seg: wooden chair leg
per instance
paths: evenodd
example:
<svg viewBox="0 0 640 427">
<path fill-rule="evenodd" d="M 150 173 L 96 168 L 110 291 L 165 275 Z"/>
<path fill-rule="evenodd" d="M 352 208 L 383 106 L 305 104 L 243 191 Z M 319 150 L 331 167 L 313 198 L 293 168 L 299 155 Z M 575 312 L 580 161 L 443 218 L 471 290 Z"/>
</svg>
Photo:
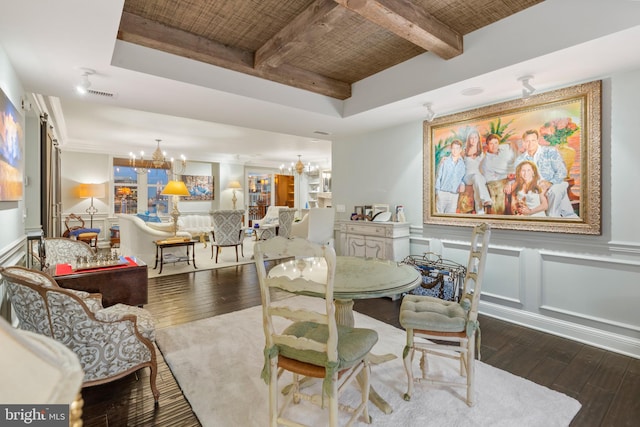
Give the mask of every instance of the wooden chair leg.
<svg viewBox="0 0 640 427">
<path fill-rule="evenodd" d="M 413 330 L 406 330 L 407 338 L 404 357 L 403 359 L 405 371 L 406 371 L 408 381 L 408 385 L 407 392 L 403 395 L 404 400 L 409 401 L 413 392 L 413 386 L 414 382 L 413 373 L 413 362 L 414 354 L 415 350 L 413 346 Z"/>
<path fill-rule="evenodd" d="M 236 262 L 240 261 L 239 260 L 238 255 L 238 245 L 236 245 L 235 248 L 236 258 Z"/>
</svg>

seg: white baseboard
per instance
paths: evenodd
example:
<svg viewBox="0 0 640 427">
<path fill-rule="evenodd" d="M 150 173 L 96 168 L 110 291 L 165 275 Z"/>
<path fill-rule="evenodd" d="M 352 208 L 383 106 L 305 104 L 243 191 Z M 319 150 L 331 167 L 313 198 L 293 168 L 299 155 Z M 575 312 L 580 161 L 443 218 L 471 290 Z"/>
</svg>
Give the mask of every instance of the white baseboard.
<svg viewBox="0 0 640 427">
<path fill-rule="evenodd" d="M 626 336 L 565 321 L 488 302 L 480 301 L 479 313 L 523 326 L 569 339 L 617 353 L 640 359 L 640 340 Z"/>
</svg>

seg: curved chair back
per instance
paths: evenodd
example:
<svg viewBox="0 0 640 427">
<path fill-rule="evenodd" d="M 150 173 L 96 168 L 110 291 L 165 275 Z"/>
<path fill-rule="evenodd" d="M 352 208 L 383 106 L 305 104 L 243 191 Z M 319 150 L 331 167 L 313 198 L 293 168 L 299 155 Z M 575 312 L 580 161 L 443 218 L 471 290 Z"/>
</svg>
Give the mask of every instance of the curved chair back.
<svg viewBox="0 0 640 427">
<path fill-rule="evenodd" d="M 213 222 L 212 241 L 219 246 L 232 246 L 241 244 L 243 240 L 243 225 L 242 221 L 244 212 L 243 210 L 218 210 L 211 213 Z"/>
<path fill-rule="evenodd" d="M 91 257 L 95 255 L 95 251 L 86 242 L 67 238 L 45 238 L 44 241 L 45 267 L 52 267 L 58 264 L 75 263 L 76 259 L 81 256 L 86 257 Z"/>
<path fill-rule="evenodd" d="M 332 208 L 313 208 L 309 210 L 308 240 L 320 244 L 328 244 L 333 246 L 334 238 L 334 230 L 335 210 Z"/>
<path fill-rule="evenodd" d="M 73 404 L 82 406 L 77 398 L 80 390 L 84 373 L 76 354 L 59 342 L 45 336 L 13 328 L 4 318 L 0 317 L 0 340 L 2 347 L 0 354 L 0 365 L 12 367 L 3 371 L 3 384 L 8 386 L 0 387 L 0 401 L 4 404 Z M 69 426 L 81 425 L 81 417 L 77 416 L 74 420 L 70 419 Z"/>
</svg>

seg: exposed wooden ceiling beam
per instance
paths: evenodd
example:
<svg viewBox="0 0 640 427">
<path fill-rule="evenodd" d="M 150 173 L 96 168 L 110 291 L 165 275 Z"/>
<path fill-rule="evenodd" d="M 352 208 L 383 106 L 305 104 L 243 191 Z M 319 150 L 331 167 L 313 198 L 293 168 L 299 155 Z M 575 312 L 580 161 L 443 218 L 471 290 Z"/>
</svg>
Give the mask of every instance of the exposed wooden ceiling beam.
<svg viewBox="0 0 640 427">
<path fill-rule="evenodd" d="M 351 96 L 351 84 L 333 79 L 302 69 L 282 64 L 279 68 L 263 67 L 257 70 L 254 66 L 254 53 L 249 51 L 229 47 L 217 42 L 149 20 L 134 14 L 123 12 L 118 35 L 118 39 L 192 59 L 288 85 L 338 99 L 344 100 Z"/>
<path fill-rule="evenodd" d="M 366 19 L 423 48 L 436 54 L 444 59 L 450 59 L 463 53 L 463 37 L 428 13 L 422 8 L 408 0 L 333 0 L 337 3 L 360 15 Z"/>
<path fill-rule="evenodd" d="M 268 67 L 277 67 L 281 65 L 287 56 L 302 52 L 333 29 L 335 23 L 339 21 L 342 17 L 350 12 L 332 0 L 315 0 L 312 4 L 255 52 L 255 68 Z"/>
</svg>

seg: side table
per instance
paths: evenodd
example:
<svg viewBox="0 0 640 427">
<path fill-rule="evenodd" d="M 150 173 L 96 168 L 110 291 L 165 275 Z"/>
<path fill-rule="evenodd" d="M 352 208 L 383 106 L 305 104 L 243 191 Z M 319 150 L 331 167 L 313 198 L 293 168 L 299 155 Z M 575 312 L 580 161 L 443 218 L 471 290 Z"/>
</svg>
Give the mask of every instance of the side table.
<svg viewBox="0 0 640 427">
<path fill-rule="evenodd" d="M 34 258 L 38 258 L 38 262 L 42 263 L 43 255 L 43 230 L 36 230 L 34 231 L 29 231 L 27 234 L 27 253 L 26 260 L 27 268 L 32 268 L 34 264 Z M 37 252 L 37 256 L 34 252 L 34 244 L 36 244 Z"/>
<path fill-rule="evenodd" d="M 167 263 L 184 262 L 186 261 L 188 265 L 192 261 L 194 269 L 197 269 L 195 258 L 195 244 L 199 241 L 195 240 L 179 241 L 174 241 L 170 240 L 158 240 L 154 242 L 156 246 L 156 253 L 154 269 L 156 269 L 160 264 L 159 274 L 161 274 L 163 269 L 163 265 Z M 178 257 L 176 256 L 165 259 L 164 254 L 164 248 L 173 248 L 176 247 L 187 247 L 187 255 Z"/>
</svg>

